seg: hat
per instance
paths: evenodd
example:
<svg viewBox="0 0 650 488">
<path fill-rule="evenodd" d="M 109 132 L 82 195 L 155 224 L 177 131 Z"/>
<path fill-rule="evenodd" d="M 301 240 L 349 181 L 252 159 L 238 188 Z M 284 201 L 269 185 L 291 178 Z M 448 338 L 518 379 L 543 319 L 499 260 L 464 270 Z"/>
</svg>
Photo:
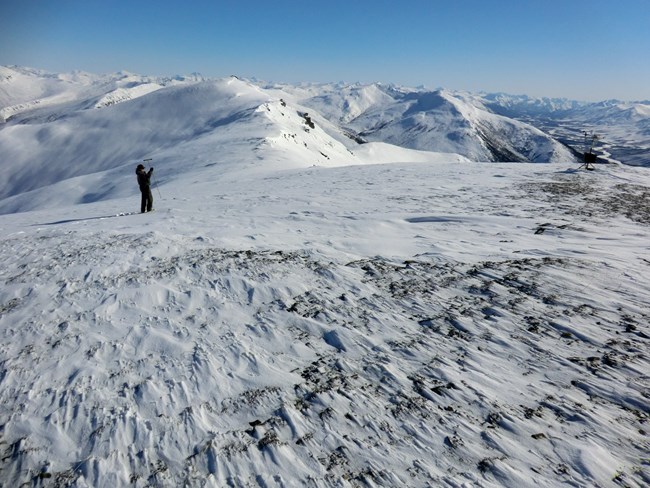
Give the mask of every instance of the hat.
<svg viewBox="0 0 650 488">
<path fill-rule="evenodd" d="M 144 165 L 143 164 L 139 164 L 136 169 L 144 169 Z"/>
</svg>

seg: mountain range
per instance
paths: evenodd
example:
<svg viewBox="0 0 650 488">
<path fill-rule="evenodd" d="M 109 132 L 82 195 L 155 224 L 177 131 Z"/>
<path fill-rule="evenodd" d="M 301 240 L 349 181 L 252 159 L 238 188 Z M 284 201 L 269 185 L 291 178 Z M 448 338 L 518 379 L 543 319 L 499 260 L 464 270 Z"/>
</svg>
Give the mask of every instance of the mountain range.
<svg viewBox="0 0 650 488">
<path fill-rule="evenodd" d="M 525 488 L 577 486 L 646 488 L 649 484 L 650 354 L 650 174 L 646 168 L 614 161 L 612 134 L 623 134 L 629 151 L 643 149 L 644 104 L 592 104 L 370 84 L 274 84 L 231 77 L 214 80 L 199 76 L 158 78 L 129 74 L 52 74 L 30 69 L 0 67 L 0 414 L 0 487 L 197 487 L 278 488 L 445 487 Z M 600 162 L 592 172 L 579 169 L 584 134 L 577 129 L 611 131 L 595 143 Z M 154 212 L 140 213 L 140 194 L 134 171 L 139 162 L 152 167 Z"/>
<path fill-rule="evenodd" d="M 241 169 L 261 160 L 282 166 L 343 165 L 367 162 L 366 153 L 374 154 L 369 162 L 378 162 L 376 154 L 406 150 L 396 159 L 406 161 L 435 157 L 432 153 L 456 154 L 459 161 L 579 162 L 583 148 L 580 130 L 609 130 L 598 148 L 606 160 L 628 155 L 630 164 L 646 165 L 649 117 L 647 103 L 606 102 L 598 104 L 486 94 L 480 95 L 444 90 L 411 89 L 381 84 L 272 84 L 234 78 L 210 80 L 197 74 L 164 78 L 141 76 L 124 72 L 107 75 L 83 73 L 58 74 L 20 67 L 0 67 L 0 163 L 6 176 L 0 186 L 0 211 L 9 212 L 37 207 L 42 199 L 50 205 L 72 201 L 92 201 L 120 194 L 118 173 L 123 166 L 150 157 L 167 166 L 166 179 L 182 169 L 172 164 L 181 145 L 185 172 L 190 159 L 204 160 L 207 150 L 221 163 Z M 237 162 L 229 152 L 235 145 L 253 152 Z M 374 150 L 363 143 L 389 144 L 392 149 Z M 88 183 L 67 181 L 85 175 L 94 175 Z M 41 191 L 40 196 L 28 192 Z"/>
</svg>

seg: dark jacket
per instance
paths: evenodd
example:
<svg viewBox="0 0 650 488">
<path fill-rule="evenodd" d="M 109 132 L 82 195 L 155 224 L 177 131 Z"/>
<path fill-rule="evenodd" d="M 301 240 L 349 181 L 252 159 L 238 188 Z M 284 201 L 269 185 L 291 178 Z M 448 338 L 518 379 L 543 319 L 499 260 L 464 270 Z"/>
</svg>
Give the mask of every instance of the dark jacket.
<svg viewBox="0 0 650 488">
<path fill-rule="evenodd" d="M 137 180 L 141 191 L 142 190 L 147 190 L 150 186 L 150 179 L 153 171 L 152 167 L 147 173 L 144 168 L 136 169 Z"/>
</svg>

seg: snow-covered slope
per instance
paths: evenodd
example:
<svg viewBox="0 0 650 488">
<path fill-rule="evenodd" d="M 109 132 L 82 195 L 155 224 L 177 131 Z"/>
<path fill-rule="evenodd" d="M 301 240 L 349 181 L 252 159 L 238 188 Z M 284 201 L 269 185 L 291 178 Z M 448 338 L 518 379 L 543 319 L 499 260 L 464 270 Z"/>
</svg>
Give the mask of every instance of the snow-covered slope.
<svg viewBox="0 0 650 488">
<path fill-rule="evenodd" d="M 643 487 L 650 483 L 648 427 L 650 258 L 649 175 L 641 169 L 614 165 L 583 173 L 560 165 L 435 163 L 257 170 L 245 176 L 198 166 L 159 188 L 153 214 L 116 216 L 138 207 L 138 195 L 88 204 L 0 216 L 0 482 L 1 486 L 220 486 L 254 487 L 467 486 L 497 487 L 612 486 Z"/>
<path fill-rule="evenodd" d="M 467 103 L 445 91 L 429 93 L 411 93 L 399 101 L 399 108 L 392 109 L 399 112 L 399 117 L 390 116 L 395 120 L 386 122 L 383 117 L 384 111 L 367 113 L 362 120 L 356 119 L 353 126 L 357 128 L 367 127 L 360 131 L 362 136 L 371 139 L 379 139 L 396 144 L 419 149 L 429 149 L 437 147 L 444 151 L 461 153 L 473 161 L 500 161 L 569 162 L 574 160 L 571 152 L 549 136 L 529 125 L 488 112 Z"/>
<path fill-rule="evenodd" d="M 89 109 L 79 109 L 77 103 L 63 107 L 54 115 L 50 110 L 25 113 L 19 120 L 12 121 L 0 130 L 0 145 L 3 149 L 3 165 L 9 176 L 0 189 L 0 197 L 6 197 L 38 188 L 72 177 L 112 169 L 152 153 L 196 138 L 221 125 L 228 124 L 233 117 L 244 116 L 267 99 L 264 95 L 235 79 L 222 81 L 169 87 L 121 104 L 113 105 L 97 110 L 94 102 Z"/>
<path fill-rule="evenodd" d="M 503 94 L 484 94 L 467 97 L 473 103 L 478 103 L 496 113 L 523 120 L 540 128 L 581 152 L 585 150 L 584 132 L 600 136 L 595 148 L 603 159 L 638 166 L 650 166 L 650 101 L 626 102 L 612 100 L 594 103 L 580 102 L 563 99 L 541 99 L 524 96 L 514 96 Z"/>
<path fill-rule="evenodd" d="M 406 89 L 377 84 L 369 85 L 329 85 L 317 86 L 322 94 L 315 90 L 293 90 L 289 87 L 283 87 L 287 91 L 293 91 L 300 101 L 348 128 L 359 137 L 367 140 L 388 142 L 399 146 L 422 150 L 432 150 L 462 154 L 473 161 L 502 161 L 563 162 L 574 161 L 574 156 L 569 149 L 535 127 L 491 112 L 474 99 L 470 102 L 460 94 L 445 90 L 433 91 Z"/>
<path fill-rule="evenodd" d="M 62 90 L 64 101 L 56 104 L 34 104 L 17 112 L 0 127 L 0 162 L 5 177 L 0 183 L 0 212 L 7 213 L 51 206 L 90 202 L 130 194 L 133 190 L 133 167 L 144 158 L 152 158 L 165 181 L 200 167 L 218 166 L 220 171 L 240 171 L 275 168 L 307 167 L 317 165 L 331 166 L 377 162 L 376 158 L 369 160 L 355 154 L 358 144 L 325 118 L 296 103 L 288 103 L 276 92 L 270 93 L 247 81 L 233 77 L 220 80 L 205 80 L 199 77 L 180 78 L 158 82 L 124 73 L 110 79 L 90 80 L 81 88 Z M 463 156 L 432 153 L 426 155 L 406 149 L 394 148 L 389 152 L 400 162 L 446 160 L 467 161 Z M 54 79 L 63 84 L 60 76 Z"/>
<path fill-rule="evenodd" d="M 71 107 L 63 108 L 73 102 L 78 102 L 77 109 L 91 107 L 100 108 L 136 98 L 166 86 L 203 81 L 203 77 L 196 73 L 189 76 L 163 77 L 147 77 L 125 72 L 102 75 L 83 72 L 61 73 L 54 73 L 29 68 L 0 66 L 0 124 L 25 112 L 31 112 L 37 109 L 50 110 L 55 118 L 59 110 L 70 111 Z"/>
</svg>

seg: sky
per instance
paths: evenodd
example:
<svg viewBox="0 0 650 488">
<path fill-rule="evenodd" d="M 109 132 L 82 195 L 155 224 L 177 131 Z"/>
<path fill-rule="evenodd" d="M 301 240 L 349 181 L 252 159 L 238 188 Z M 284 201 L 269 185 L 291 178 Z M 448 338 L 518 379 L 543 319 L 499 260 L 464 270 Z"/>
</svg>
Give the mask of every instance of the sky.
<svg viewBox="0 0 650 488">
<path fill-rule="evenodd" d="M 650 100 L 650 0 L 336 0 L 326 1 L 250 0 L 214 1 L 202 0 L 0 0 L 0 65 L 17 65 L 57 72 L 80 70 L 101 74 L 124 70 L 143 75 L 173 76 L 197 72 L 209 77 L 236 76 L 276 82 L 377 82 L 458 90 L 500 92 L 595 101 L 615 98 L 623 100 Z"/>
</svg>

